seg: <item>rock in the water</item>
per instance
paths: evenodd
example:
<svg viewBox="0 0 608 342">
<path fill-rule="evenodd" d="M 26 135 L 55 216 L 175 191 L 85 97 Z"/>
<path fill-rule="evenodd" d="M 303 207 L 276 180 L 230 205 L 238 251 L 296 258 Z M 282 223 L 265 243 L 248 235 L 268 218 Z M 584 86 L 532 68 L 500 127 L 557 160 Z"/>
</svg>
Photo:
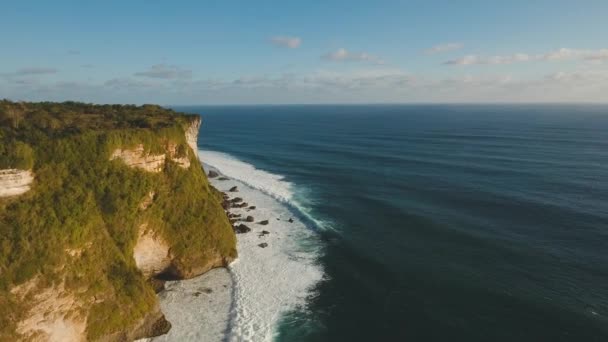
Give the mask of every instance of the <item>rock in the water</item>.
<svg viewBox="0 0 608 342">
<path fill-rule="evenodd" d="M 291 223 L 293 223 L 294 222 L 292 218 L 289 218 L 288 222 Z"/>
<path fill-rule="evenodd" d="M 224 210 L 228 210 L 231 206 L 231 204 L 228 200 L 224 200 L 222 203 L 222 207 Z"/>
<path fill-rule="evenodd" d="M 262 237 L 271 233 L 265 230 L 262 230 L 264 231 L 260 232 L 258 236 L 261 237 Z"/>
<path fill-rule="evenodd" d="M 245 220 L 247 222 L 254 222 L 254 217 L 252 216 L 247 216 Z"/>
<path fill-rule="evenodd" d="M 219 176 L 220 175 L 216 172 L 212 170 L 211 169 L 208 173 L 208 178 L 214 178 Z"/>
<path fill-rule="evenodd" d="M 234 227 L 235 232 L 238 234 L 246 233 L 252 230 L 251 229 L 251 228 L 243 224 L 241 224 L 239 225 Z"/>
<path fill-rule="evenodd" d="M 264 221 L 260 221 L 259 224 L 264 225 L 268 225 L 269 223 L 269 221 L 267 220 L 262 220 Z"/>
<path fill-rule="evenodd" d="M 268 246 L 268 244 L 266 243 L 261 243 L 257 245 L 260 246 L 258 247 L 264 248 Z"/>
<path fill-rule="evenodd" d="M 232 203 L 238 203 L 243 201 L 243 199 L 239 197 L 236 197 L 232 199 L 229 201 Z"/>
<path fill-rule="evenodd" d="M 252 210 L 256 209 L 256 206 L 251 206 L 247 209 Z"/>
<path fill-rule="evenodd" d="M 225 181 L 230 179 L 226 177 L 221 176 L 223 177 L 218 178 L 219 181 Z"/>
<path fill-rule="evenodd" d="M 229 191 L 230 192 L 236 192 L 238 191 L 238 187 L 236 186 L 234 186 L 230 188 Z"/>
</svg>

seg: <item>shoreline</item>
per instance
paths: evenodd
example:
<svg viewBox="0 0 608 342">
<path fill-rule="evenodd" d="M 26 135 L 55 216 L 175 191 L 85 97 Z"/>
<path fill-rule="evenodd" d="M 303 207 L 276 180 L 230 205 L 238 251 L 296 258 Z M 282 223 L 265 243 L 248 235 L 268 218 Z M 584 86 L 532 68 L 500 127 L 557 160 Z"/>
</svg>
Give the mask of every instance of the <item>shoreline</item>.
<svg viewBox="0 0 608 342">
<path fill-rule="evenodd" d="M 143 341 L 241 341 L 245 340 L 272 341 L 276 335 L 283 315 L 291 311 L 304 308 L 311 289 L 322 277 L 322 270 L 315 264 L 316 254 L 303 248 L 300 243 L 310 238 L 311 232 L 304 223 L 297 218 L 288 206 L 269 194 L 223 172 L 219 168 L 203 162 L 202 166 L 206 174 L 210 171 L 216 172 L 217 176 L 208 178 L 211 185 L 224 194 L 225 204 L 230 203 L 226 211 L 233 226 L 245 225 L 247 232 L 241 233 L 236 228 L 238 258 L 225 268 L 214 269 L 196 278 L 165 283 L 167 288 L 158 294 L 161 309 L 173 326 L 167 334 Z M 201 160 L 207 160 L 202 155 Z"/>
</svg>

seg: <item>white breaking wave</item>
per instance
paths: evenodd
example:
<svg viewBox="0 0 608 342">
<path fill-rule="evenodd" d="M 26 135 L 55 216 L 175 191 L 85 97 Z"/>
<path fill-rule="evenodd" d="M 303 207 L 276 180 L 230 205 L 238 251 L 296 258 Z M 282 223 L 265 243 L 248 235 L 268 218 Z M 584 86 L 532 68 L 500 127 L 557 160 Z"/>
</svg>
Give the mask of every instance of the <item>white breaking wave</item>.
<svg viewBox="0 0 608 342">
<path fill-rule="evenodd" d="M 224 175 L 247 185 L 247 186 L 260 191 L 280 201 L 288 204 L 298 210 L 301 215 L 314 224 L 316 229 L 330 230 L 334 230 L 332 222 L 318 219 L 312 216 L 308 207 L 302 205 L 296 198 L 296 193 L 293 188 L 293 184 L 284 180 L 284 176 L 278 175 L 262 170 L 255 168 L 255 166 L 242 161 L 228 154 L 220 152 L 208 150 L 198 150 L 200 160 L 206 165 L 210 166 Z"/>
<path fill-rule="evenodd" d="M 295 216 L 288 206 L 283 204 L 288 202 L 297 207 L 293 202 L 294 193 L 292 184 L 285 181 L 283 177 L 258 169 L 227 154 L 211 151 L 198 151 L 202 161 L 230 179 L 225 181 L 220 181 L 216 178 L 210 180 L 215 187 L 231 196 L 240 197 L 250 205 L 256 205 L 256 210 L 251 210 L 232 208 L 231 213 L 242 214 L 242 218 L 251 215 L 256 219 L 254 223 L 244 223 L 253 230 L 244 234 L 237 234 L 237 249 L 240 257 L 229 266 L 234 284 L 234 288 L 226 339 L 230 341 L 272 341 L 276 335 L 278 326 L 284 314 L 296 309 L 305 309 L 307 301 L 318 282 L 322 280 L 324 273 L 317 261 L 320 254 L 320 245 L 314 232 Z M 226 191 L 236 185 L 240 192 L 232 193 Z M 269 220 L 269 225 L 258 224 L 263 220 Z M 262 230 L 269 233 L 262 236 Z M 263 243 L 268 244 L 264 247 L 259 247 Z"/>
<path fill-rule="evenodd" d="M 294 193 L 292 190 L 292 184 L 284 180 L 283 176 L 273 174 L 256 168 L 252 165 L 237 159 L 225 153 L 207 150 L 199 150 L 199 156 L 203 163 L 211 166 L 227 177 L 233 178 L 253 188 L 261 191 L 283 202 L 288 202 L 293 199 Z"/>
</svg>

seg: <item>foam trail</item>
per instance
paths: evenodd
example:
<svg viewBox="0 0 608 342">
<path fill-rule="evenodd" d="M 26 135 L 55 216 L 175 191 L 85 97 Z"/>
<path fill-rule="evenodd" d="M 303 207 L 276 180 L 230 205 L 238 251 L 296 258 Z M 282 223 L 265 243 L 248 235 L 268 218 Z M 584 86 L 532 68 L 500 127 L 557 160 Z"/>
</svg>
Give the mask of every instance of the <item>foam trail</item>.
<svg viewBox="0 0 608 342">
<path fill-rule="evenodd" d="M 252 165 L 244 162 L 228 154 L 220 152 L 208 150 L 198 150 L 199 158 L 203 161 L 204 165 L 210 166 L 226 176 L 237 180 L 252 188 L 260 191 L 278 200 L 287 204 L 298 212 L 306 222 L 312 223 L 312 229 L 334 230 L 331 222 L 320 220 L 312 216 L 306 206 L 301 205 L 297 198 L 293 184 L 285 180 L 284 176 L 278 175 L 262 170 L 256 168 Z"/>
<path fill-rule="evenodd" d="M 204 163 L 210 165 L 226 176 L 237 180 L 253 188 L 261 191 L 283 202 L 288 202 L 292 200 L 294 196 L 291 183 L 285 181 L 283 176 L 273 174 L 256 168 L 252 165 L 244 162 L 224 153 L 207 150 L 199 150 L 199 157 Z"/>
<path fill-rule="evenodd" d="M 272 341 L 276 334 L 279 323 L 284 314 L 296 309 L 304 309 L 315 285 L 322 280 L 324 273 L 322 268 L 317 262 L 320 252 L 320 244 L 314 232 L 301 220 L 294 216 L 292 210 L 284 204 L 293 202 L 294 195 L 293 186 L 282 177 L 256 168 L 227 154 L 211 151 L 199 151 L 201 160 L 231 179 L 226 181 L 211 179 L 212 184 L 221 191 L 226 191 L 237 184 L 240 192 L 227 194 L 240 197 L 250 205 L 254 205 L 258 208 L 250 211 L 235 208 L 231 209 L 231 213 L 254 216 L 256 222 L 268 219 L 270 224 L 246 223 L 253 231 L 237 235 L 237 248 L 240 257 L 229 267 L 234 284 L 233 301 L 226 341 Z M 261 231 L 266 231 L 270 233 L 260 236 Z M 267 243 L 266 247 L 260 247 L 260 243 Z M 294 222 L 287 222 L 292 217 Z"/>
</svg>

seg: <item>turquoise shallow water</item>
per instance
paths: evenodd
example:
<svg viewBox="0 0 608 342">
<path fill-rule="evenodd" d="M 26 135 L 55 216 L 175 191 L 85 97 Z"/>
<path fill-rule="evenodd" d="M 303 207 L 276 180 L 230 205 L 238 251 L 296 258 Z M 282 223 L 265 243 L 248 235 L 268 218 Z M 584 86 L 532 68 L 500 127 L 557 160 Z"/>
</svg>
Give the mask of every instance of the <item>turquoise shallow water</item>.
<svg viewBox="0 0 608 342">
<path fill-rule="evenodd" d="M 306 308 L 284 317 L 276 339 L 288 341 L 358 340 L 495 341 L 608 341 L 608 106 L 493 105 L 489 106 L 380 105 L 376 106 L 289 106 L 179 107 L 175 108 L 204 115 L 199 144 L 202 149 L 224 152 L 258 168 L 282 176 L 295 187 L 294 207 L 319 236 L 322 252 L 319 259 L 328 278 L 319 283 Z"/>
</svg>

